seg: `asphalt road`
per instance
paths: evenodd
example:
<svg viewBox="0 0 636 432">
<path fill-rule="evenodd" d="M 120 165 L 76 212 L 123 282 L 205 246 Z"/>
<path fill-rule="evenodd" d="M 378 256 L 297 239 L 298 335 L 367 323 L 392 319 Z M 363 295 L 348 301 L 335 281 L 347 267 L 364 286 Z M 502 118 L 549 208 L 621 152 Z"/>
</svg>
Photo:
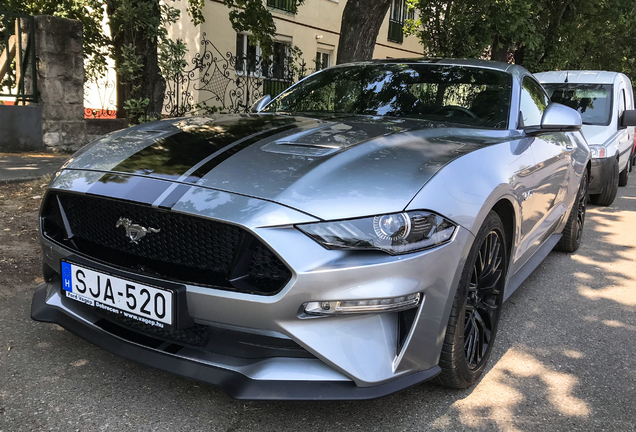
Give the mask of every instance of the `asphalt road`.
<svg viewBox="0 0 636 432">
<path fill-rule="evenodd" d="M 54 174 L 69 156 L 68 154 L 36 153 L 0 153 L 0 182 L 30 179 L 36 179 L 43 176 Z"/>
<path fill-rule="evenodd" d="M 632 178 L 611 207 L 589 207 L 583 246 L 576 254 L 552 253 L 504 306 L 498 339 L 487 373 L 475 387 L 461 391 L 444 389 L 431 384 L 424 384 L 376 401 L 335 403 L 241 402 L 230 399 L 219 389 L 123 360 L 97 348 L 54 325 L 32 322 L 29 317 L 31 294 L 39 275 L 35 263 L 23 270 L 18 261 L 5 260 L 5 268 L 0 274 L 0 431 L 52 430 L 57 431 L 155 431 L 235 431 L 338 430 L 383 431 L 396 430 L 486 431 L 491 430 L 514 431 L 636 430 L 636 208 L 636 178 Z M 24 261 L 35 254 L 21 251 Z M 33 210 L 25 218 L 35 223 Z M 7 253 L 0 243 L 0 253 Z"/>
</svg>

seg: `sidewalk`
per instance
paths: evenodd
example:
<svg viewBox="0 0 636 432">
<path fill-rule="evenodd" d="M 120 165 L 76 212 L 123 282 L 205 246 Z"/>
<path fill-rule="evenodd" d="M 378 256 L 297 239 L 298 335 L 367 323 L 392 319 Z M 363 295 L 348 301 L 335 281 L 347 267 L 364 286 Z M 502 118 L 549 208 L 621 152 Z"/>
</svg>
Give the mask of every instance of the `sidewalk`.
<svg viewBox="0 0 636 432">
<path fill-rule="evenodd" d="M 0 153 L 0 183 L 14 181 L 23 181 L 32 180 L 46 175 L 50 175 L 56 172 L 59 168 L 71 155 L 61 155 L 45 153 Z"/>
</svg>

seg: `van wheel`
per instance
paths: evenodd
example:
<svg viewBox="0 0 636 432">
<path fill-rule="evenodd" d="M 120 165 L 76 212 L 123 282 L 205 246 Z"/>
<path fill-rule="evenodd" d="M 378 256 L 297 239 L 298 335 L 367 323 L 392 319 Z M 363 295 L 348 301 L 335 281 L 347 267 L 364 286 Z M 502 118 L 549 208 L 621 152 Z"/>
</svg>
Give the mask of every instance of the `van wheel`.
<svg viewBox="0 0 636 432">
<path fill-rule="evenodd" d="M 604 206 L 608 206 L 612 204 L 615 199 L 618 190 L 619 174 L 618 160 L 616 158 L 613 164 L 611 173 L 609 178 L 602 192 L 599 194 L 590 195 L 590 201 L 594 204 Z"/>
<path fill-rule="evenodd" d="M 632 160 L 631 155 L 628 159 L 628 163 L 625 169 L 620 173 L 619 178 L 619 186 L 623 187 L 627 185 L 628 183 L 629 172 L 631 171 L 631 165 L 632 163 L 631 158 Z"/>
</svg>

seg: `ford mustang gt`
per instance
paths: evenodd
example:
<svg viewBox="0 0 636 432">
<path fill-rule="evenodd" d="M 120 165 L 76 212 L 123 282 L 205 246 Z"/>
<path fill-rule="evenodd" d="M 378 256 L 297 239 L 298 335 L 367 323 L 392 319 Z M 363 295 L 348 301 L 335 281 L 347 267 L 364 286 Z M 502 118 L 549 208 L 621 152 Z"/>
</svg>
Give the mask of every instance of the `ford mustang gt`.
<svg viewBox="0 0 636 432">
<path fill-rule="evenodd" d="M 314 73 L 276 97 L 260 100 L 250 114 L 184 118 L 153 122 L 109 134 L 83 147 L 56 173 L 42 202 L 40 220 L 44 281 L 34 292 L 31 315 L 34 320 L 56 323 L 101 348 L 131 360 L 222 387 L 231 397 L 247 399 L 364 399 L 382 396 L 430 379 L 449 387 L 467 388 L 482 376 L 495 340 L 502 304 L 554 248 L 573 253 L 581 243 L 590 165 L 589 149 L 580 132 L 581 116 L 570 108 L 552 102 L 532 75 L 520 66 L 483 61 L 453 60 L 392 60 L 341 65 Z"/>
</svg>

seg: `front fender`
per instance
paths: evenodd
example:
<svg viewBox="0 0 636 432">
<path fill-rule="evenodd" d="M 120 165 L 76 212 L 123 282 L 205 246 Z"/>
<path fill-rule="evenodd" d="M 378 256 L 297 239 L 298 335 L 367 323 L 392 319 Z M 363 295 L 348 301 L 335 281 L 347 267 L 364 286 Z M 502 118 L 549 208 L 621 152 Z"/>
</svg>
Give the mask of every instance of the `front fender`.
<svg viewBox="0 0 636 432">
<path fill-rule="evenodd" d="M 529 148 L 530 141 L 524 138 L 514 141 L 493 145 L 465 155 L 455 160 L 441 170 L 425 185 L 408 205 L 406 210 L 425 209 L 435 211 L 474 234 L 465 240 L 457 275 L 461 274 L 465 261 L 474 242 L 475 237 L 488 214 L 499 201 L 506 200 L 514 209 L 514 232 L 511 257 L 513 257 L 520 238 L 521 214 L 520 205 L 522 194 L 533 187 L 531 169 L 534 164 L 534 158 Z M 455 285 L 447 298 L 438 333 L 443 338 L 445 330 L 457 287 Z"/>
</svg>

